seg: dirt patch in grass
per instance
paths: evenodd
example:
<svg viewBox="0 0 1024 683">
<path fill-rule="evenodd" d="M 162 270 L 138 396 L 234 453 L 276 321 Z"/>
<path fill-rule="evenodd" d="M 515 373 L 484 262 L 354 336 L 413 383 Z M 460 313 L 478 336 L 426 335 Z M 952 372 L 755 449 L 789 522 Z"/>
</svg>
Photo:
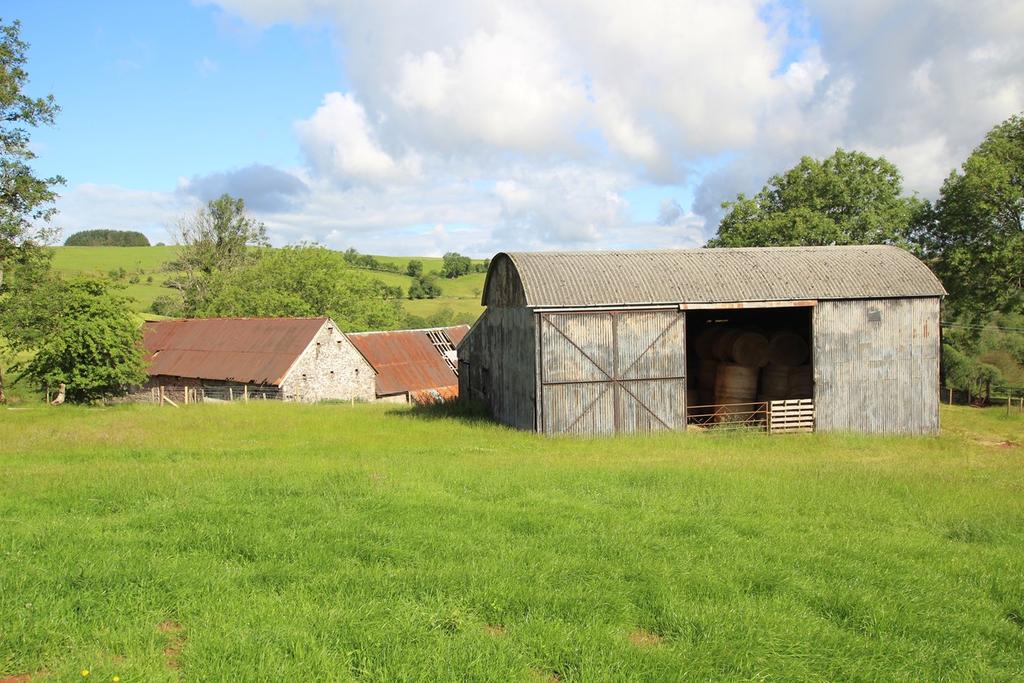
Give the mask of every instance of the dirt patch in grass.
<svg viewBox="0 0 1024 683">
<path fill-rule="evenodd" d="M 993 440 L 979 440 L 978 443 L 988 447 L 1002 449 L 1010 449 L 1019 448 L 1020 444 L 1016 442 L 1005 440 L 1001 441 Z"/>
<path fill-rule="evenodd" d="M 532 679 L 539 681 L 543 681 L 546 683 L 558 683 L 562 680 L 557 672 L 538 669 L 531 669 Z"/>
<path fill-rule="evenodd" d="M 8 675 L 0 677 L 0 683 L 27 683 L 32 680 L 33 677 L 37 676 L 41 676 L 45 674 L 45 672 L 38 672 L 34 673 L 27 673 Z"/>
<path fill-rule="evenodd" d="M 485 634 L 497 638 L 505 635 L 505 629 L 503 626 L 499 625 L 486 624 L 483 628 Z"/>
<path fill-rule="evenodd" d="M 642 629 L 638 629 L 629 634 L 629 639 L 632 644 L 638 647 L 651 647 L 659 645 L 663 642 L 663 637 L 655 633 Z"/>
<path fill-rule="evenodd" d="M 167 667 L 177 671 L 180 667 L 180 654 L 185 644 L 185 638 L 182 634 L 183 630 L 183 626 L 178 622 L 172 620 L 168 620 L 160 623 L 157 627 L 157 630 L 168 638 L 163 652 Z"/>
</svg>

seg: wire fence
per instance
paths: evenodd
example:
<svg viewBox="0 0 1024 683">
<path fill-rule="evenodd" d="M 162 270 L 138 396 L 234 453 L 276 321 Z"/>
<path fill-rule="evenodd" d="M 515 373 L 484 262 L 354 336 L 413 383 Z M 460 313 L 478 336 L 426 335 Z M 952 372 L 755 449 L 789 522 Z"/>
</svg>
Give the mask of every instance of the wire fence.
<svg viewBox="0 0 1024 683">
<path fill-rule="evenodd" d="M 188 386 L 174 385 L 157 385 L 134 395 L 133 400 L 161 405 L 177 406 L 198 403 L 223 403 L 239 401 L 246 402 L 251 401 L 284 400 L 285 396 L 280 387 L 244 385 L 233 385 Z"/>
</svg>

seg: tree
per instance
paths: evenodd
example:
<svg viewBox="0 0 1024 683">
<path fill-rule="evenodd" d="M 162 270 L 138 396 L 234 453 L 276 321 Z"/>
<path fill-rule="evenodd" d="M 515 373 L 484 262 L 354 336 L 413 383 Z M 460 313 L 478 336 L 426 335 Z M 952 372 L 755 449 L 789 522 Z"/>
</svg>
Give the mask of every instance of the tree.
<svg viewBox="0 0 1024 683">
<path fill-rule="evenodd" d="M 421 275 L 415 278 L 414 282 L 410 286 L 408 290 L 408 299 L 432 299 L 441 295 L 441 289 L 435 277 L 430 275 L 424 276 Z"/>
<path fill-rule="evenodd" d="M 413 259 L 407 263 L 406 275 L 413 278 L 419 278 L 423 273 L 423 262 L 419 260 Z"/>
<path fill-rule="evenodd" d="M 29 164 L 36 156 L 30 147 L 29 128 L 53 124 L 59 109 L 52 95 L 34 99 L 23 92 L 29 78 L 25 68 L 28 45 L 20 37 L 20 22 L 5 24 L 0 20 L 0 338 L 6 338 L 8 346 L 19 346 L 17 339 L 29 331 L 19 329 L 13 321 L 20 313 L 12 313 L 11 306 L 21 308 L 30 291 L 23 291 L 15 295 L 6 274 L 19 267 L 35 274 L 48 267 L 49 256 L 41 247 L 55 233 L 47 224 L 56 212 L 52 204 L 57 195 L 52 188 L 65 182 L 62 177 L 36 178 Z M 0 365 L 0 404 L 5 400 L 2 365 Z M 21 277 L 23 283 L 31 281 L 31 277 Z"/>
<path fill-rule="evenodd" d="M 215 273 L 210 277 L 204 298 L 197 301 L 196 317 L 229 316 L 330 316 L 346 331 L 395 328 L 400 325 L 402 317 L 398 298 L 402 293 L 348 264 L 343 254 L 319 246 L 304 245 L 262 251 L 244 266 Z"/>
<path fill-rule="evenodd" d="M 456 252 L 449 252 L 443 255 L 442 264 L 442 273 L 445 278 L 453 279 L 469 273 L 471 268 L 471 259 Z"/>
<path fill-rule="evenodd" d="M 148 238 L 142 233 L 135 231 L 114 230 L 106 229 L 96 229 L 77 232 L 68 237 L 64 242 L 64 246 L 116 246 L 120 247 L 139 246 L 150 246 Z"/>
<path fill-rule="evenodd" d="M 214 274 L 233 270 L 246 265 L 254 256 L 249 246 L 269 246 L 265 224 L 247 215 L 243 199 L 224 194 L 179 223 L 179 241 L 182 246 L 177 259 L 167 264 L 168 270 L 184 273 L 184 281 L 180 284 L 184 294 L 184 308 L 186 315 L 195 315 L 195 310 L 205 298 L 209 280 Z"/>
<path fill-rule="evenodd" d="M 934 209 L 921 230 L 928 254 L 935 258 L 938 273 L 950 293 L 950 303 L 954 311 L 976 322 L 996 311 L 1024 312 L 1024 115 L 1016 115 L 993 128 L 964 163 L 961 171 L 954 170 L 945 181 Z"/>
<path fill-rule="evenodd" d="M 902 197 L 902 178 L 898 168 L 883 158 L 874 158 L 859 152 L 839 149 L 830 157 L 821 161 L 806 156 L 793 168 L 781 175 L 772 176 L 758 194 L 750 198 L 740 194 L 734 202 L 724 202 L 722 207 L 729 210 L 719 225 L 717 236 L 707 243 L 710 247 L 829 245 L 866 244 L 908 244 L 913 222 L 925 207 L 924 202 L 914 197 Z"/>
<path fill-rule="evenodd" d="M 40 384 L 55 387 L 62 383 L 66 384 L 66 397 L 72 401 L 91 401 L 124 393 L 128 388 L 142 384 L 146 377 L 141 345 L 141 331 L 123 296 L 113 292 L 108 284 L 100 280 L 80 280 L 61 284 L 56 315 L 45 338 L 39 341 L 35 355 L 27 365 L 26 374 Z"/>
</svg>

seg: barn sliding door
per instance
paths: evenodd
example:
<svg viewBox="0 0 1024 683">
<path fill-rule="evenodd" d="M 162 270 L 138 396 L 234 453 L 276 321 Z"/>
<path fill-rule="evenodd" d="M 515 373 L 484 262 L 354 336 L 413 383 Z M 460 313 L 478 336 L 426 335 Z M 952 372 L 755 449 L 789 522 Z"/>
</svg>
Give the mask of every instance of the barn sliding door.
<svg viewBox="0 0 1024 683">
<path fill-rule="evenodd" d="M 684 314 L 676 310 L 610 312 L 546 313 L 540 315 L 542 430 L 548 433 L 605 434 L 685 428 L 685 331 Z"/>
</svg>

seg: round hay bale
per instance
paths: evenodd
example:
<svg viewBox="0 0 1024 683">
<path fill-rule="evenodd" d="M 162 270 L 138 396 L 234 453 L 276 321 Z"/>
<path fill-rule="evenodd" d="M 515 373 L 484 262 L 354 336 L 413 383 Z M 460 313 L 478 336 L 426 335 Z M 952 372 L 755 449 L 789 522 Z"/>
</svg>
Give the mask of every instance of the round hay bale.
<svg viewBox="0 0 1024 683">
<path fill-rule="evenodd" d="M 723 363 L 719 365 L 716 379 L 715 394 L 715 404 L 722 407 L 716 409 L 715 421 L 721 423 L 744 422 L 751 418 L 757 391 L 758 368 L 728 363 Z"/>
<path fill-rule="evenodd" d="M 737 364 L 754 367 L 762 367 L 768 364 L 768 351 L 769 341 L 767 337 L 757 332 L 746 331 L 737 336 L 732 346 L 732 358 Z"/>
<path fill-rule="evenodd" d="M 812 369 L 810 365 L 802 365 L 795 367 L 789 368 L 789 375 L 788 388 L 790 396 L 788 398 L 798 399 L 813 398 L 813 380 Z"/>
<path fill-rule="evenodd" d="M 800 366 L 808 360 L 809 350 L 806 341 L 799 335 L 792 332 L 779 332 L 772 336 L 767 349 L 768 362 L 774 365 L 787 366 Z"/>
<path fill-rule="evenodd" d="M 713 348 L 714 357 L 718 360 L 724 362 L 730 362 L 733 358 L 733 346 L 736 340 L 742 333 L 740 330 L 730 328 L 723 331 L 716 339 Z"/>
<path fill-rule="evenodd" d="M 729 363 L 721 363 L 718 368 L 715 385 L 715 399 L 717 404 L 738 403 L 752 402 L 756 397 L 758 378 L 758 368 Z"/>
<path fill-rule="evenodd" d="M 725 330 L 720 326 L 713 326 L 706 329 L 698 335 L 694 344 L 694 350 L 698 358 L 704 360 L 711 360 L 715 359 L 714 352 L 715 345 L 718 339 Z"/>
<path fill-rule="evenodd" d="M 783 400 L 789 398 L 789 388 L 790 368 L 786 366 L 779 366 L 769 365 L 761 370 L 760 377 L 760 392 L 763 400 L 769 401 L 774 400 Z"/>
</svg>

